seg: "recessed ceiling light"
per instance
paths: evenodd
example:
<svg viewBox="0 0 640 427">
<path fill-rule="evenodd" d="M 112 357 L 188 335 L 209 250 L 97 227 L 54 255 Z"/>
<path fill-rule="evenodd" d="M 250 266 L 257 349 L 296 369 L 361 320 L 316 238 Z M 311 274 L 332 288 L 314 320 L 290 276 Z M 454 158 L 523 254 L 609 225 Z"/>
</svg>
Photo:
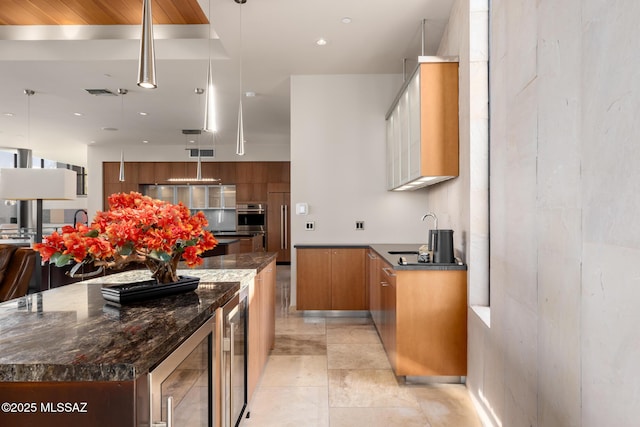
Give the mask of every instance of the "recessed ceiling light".
<svg viewBox="0 0 640 427">
<path fill-rule="evenodd" d="M 246 93 L 245 91 L 245 96 L 248 97 L 255 97 L 256 95 L 256 93 L 252 91 L 247 91 Z"/>
<path fill-rule="evenodd" d="M 149 113 L 141 111 L 142 112 L 137 113 L 142 116 L 147 116 Z"/>
<path fill-rule="evenodd" d="M 147 144 L 150 142 L 147 140 L 143 140 L 142 142 L 143 144 Z"/>
<path fill-rule="evenodd" d="M 349 17 L 343 17 L 341 20 L 342 23 L 347 24 L 351 23 L 352 21 L 353 20 Z"/>
<path fill-rule="evenodd" d="M 6 112 L 2 114 L 5 116 L 8 117 L 14 117 L 14 113 L 8 112 Z"/>
<path fill-rule="evenodd" d="M 328 43 L 326 39 L 322 38 L 321 38 L 317 40 L 316 43 L 319 46 L 324 46 Z"/>
<path fill-rule="evenodd" d="M 74 112 L 73 115 L 75 116 L 79 116 L 77 117 L 83 116 L 83 113 L 78 112 Z"/>
</svg>

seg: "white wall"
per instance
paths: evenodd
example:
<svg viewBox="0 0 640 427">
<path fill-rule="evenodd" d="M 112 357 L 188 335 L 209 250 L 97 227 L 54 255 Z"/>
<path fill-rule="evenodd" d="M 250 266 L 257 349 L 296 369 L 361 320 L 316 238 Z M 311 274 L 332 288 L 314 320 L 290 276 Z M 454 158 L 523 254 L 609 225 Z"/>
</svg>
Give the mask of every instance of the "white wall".
<svg viewBox="0 0 640 427">
<path fill-rule="evenodd" d="M 419 220 L 428 209 L 425 190 L 401 193 L 386 191 L 385 115 L 402 84 L 401 75 L 307 75 L 291 77 L 291 203 L 306 202 L 309 206 L 309 216 L 292 215 L 291 228 L 292 244 L 333 243 L 337 244 L 388 243 L 427 243 L 427 225 Z M 295 250 L 292 254 L 292 304 L 295 305 Z M 355 220 L 365 220 L 365 231 L 355 231 Z M 315 221 L 316 231 L 305 231 L 305 221 Z"/>
<path fill-rule="evenodd" d="M 640 83 L 637 77 L 640 68 L 639 3 L 630 1 L 570 0 L 559 2 L 538 2 L 522 0 L 492 0 L 491 83 L 491 328 L 473 322 L 470 332 L 470 390 L 494 416 L 495 426 L 636 426 L 640 417 L 638 373 L 640 356 L 639 310 L 640 240 L 638 181 L 640 177 L 639 113 Z"/>
</svg>

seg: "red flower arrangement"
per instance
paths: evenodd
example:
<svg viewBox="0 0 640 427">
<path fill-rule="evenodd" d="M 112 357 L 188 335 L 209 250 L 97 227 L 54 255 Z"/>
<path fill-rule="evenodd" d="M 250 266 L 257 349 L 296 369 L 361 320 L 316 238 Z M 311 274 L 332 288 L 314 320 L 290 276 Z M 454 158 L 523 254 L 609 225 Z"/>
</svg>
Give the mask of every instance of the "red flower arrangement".
<svg viewBox="0 0 640 427">
<path fill-rule="evenodd" d="M 151 198 L 136 192 L 111 194 L 108 198 L 110 209 L 105 212 L 98 212 L 89 227 L 79 223 L 75 226 L 64 226 L 61 233 L 55 232 L 43 239 L 43 243 L 34 244 L 33 249 L 40 252 L 43 260 L 62 266 L 74 259 L 78 264 L 71 271 L 72 276 L 83 264 L 92 264 L 104 268 L 122 268 L 131 263 L 144 263 L 152 273 L 153 277 L 161 284 L 178 281 L 176 271 L 178 263 L 182 258 L 190 268 L 200 264 L 202 260 L 199 255 L 217 245 L 215 237 L 204 228 L 209 224 L 203 212 L 191 215 L 190 210 L 181 203 L 176 205 Z"/>
</svg>

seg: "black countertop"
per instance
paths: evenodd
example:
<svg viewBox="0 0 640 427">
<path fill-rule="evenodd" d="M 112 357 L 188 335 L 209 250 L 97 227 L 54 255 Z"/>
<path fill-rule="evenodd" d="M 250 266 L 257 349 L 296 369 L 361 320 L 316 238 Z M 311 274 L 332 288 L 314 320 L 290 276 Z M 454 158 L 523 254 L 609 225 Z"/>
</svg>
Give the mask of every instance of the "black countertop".
<svg viewBox="0 0 640 427">
<path fill-rule="evenodd" d="M 151 278 L 147 270 L 125 272 L 77 283 L 11 300 L 0 304 L 0 381 L 11 382 L 52 381 L 123 381 L 132 380 L 147 372 L 159 363 L 213 314 L 215 310 L 229 300 L 239 288 L 252 282 L 256 274 L 276 258 L 274 253 L 228 255 L 206 259 L 202 268 L 178 270 L 179 274 L 201 277 L 197 291 L 160 298 L 119 307 L 107 304 L 100 291 L 102 283 L 123 283 Z"/>
<path fill-rule="evenodd" d="M 298 249 L 354 248 L 368 248 L 373 249 L 376 253 L 396 270 L 467 270 L 467 265 L 463 263 L 417 263 L 418 254 L 392 254 L 388 252 L 400 252 L 417 251 L 422 244 L 420 243 L 413 244 L 297 244 L 293 246 Z M 408 265 L 400 265 L 398 261 L 401 256 L 406 258 Z"/>
</svg>

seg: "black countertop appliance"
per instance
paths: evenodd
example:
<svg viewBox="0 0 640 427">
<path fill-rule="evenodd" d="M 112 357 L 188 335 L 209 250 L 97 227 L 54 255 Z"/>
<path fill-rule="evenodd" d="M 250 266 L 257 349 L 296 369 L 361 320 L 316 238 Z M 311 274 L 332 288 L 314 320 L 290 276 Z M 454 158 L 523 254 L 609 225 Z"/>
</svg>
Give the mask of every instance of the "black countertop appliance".
<svg viewBox="0 0 640 427">
<path fill-rule="evenodd" d="M 453 238 L 453 230 L 447 229 L 432 229 L 429 233 L 429 242 L 428 246 L 433 256 L 432 262 L 437 263 L 454 263 Z"/>
</svg>

